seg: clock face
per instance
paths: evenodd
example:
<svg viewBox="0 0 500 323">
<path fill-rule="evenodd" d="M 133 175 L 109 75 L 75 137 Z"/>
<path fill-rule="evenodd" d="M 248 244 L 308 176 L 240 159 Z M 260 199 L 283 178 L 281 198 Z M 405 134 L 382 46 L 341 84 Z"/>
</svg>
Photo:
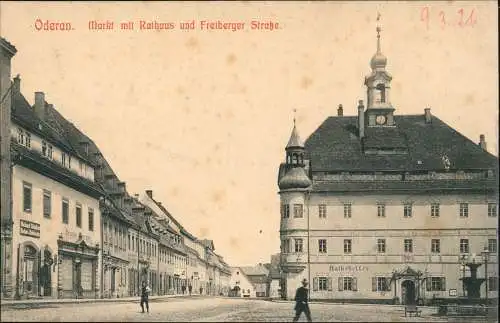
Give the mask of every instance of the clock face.
<svg viewBox="0 0 500 323">
<path fill-rule="evenodd" d="M 380 125 L 385 124 L 386 120 L 386 117 L 383 115 L 378 115 L 376 118 L 376 123 Z"/>
</svg>

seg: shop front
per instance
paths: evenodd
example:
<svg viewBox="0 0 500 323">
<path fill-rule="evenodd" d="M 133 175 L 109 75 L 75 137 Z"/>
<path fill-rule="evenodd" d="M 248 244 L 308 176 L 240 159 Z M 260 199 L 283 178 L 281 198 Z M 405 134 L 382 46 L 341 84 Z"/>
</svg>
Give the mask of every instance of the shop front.
<svg viewBox="0 0 500 323">
<path fill-rule="evenodd" d="M 60 236 L 58 242 L 58 298 L 97 298 L 99 291 L 97 280 L 98 274 L 98 263 L 99 247 L 97 244 L 95 247 L 88 245 L 80 234 L 78 240 L 74 242 L 66 241 Z"/>
</svg>

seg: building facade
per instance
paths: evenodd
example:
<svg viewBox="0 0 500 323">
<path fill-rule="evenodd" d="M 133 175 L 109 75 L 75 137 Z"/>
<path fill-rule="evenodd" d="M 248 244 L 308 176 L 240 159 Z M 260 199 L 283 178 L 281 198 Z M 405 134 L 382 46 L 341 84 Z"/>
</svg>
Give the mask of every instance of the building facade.
<svg viewBox="0 0 500 323">
<path fill-rule="evenodd" d="M 66 125 L 58 122 L 59 115 L 52 105 L 47 103 L 43 92 L 35 92 L 35 105 L 30 106 L 20 91 L 20 78 L 16 77 L 13 83 L 11 109 L 11 171 L 12 225 L 12 256 L 9 260 L 15 288 L 13 296 L 17 298 L 46 297 L 55 298 L 98 298 L 101 284 L 99 273 L 101 269 L 100 252 L 101 237 L 99 199 L 103 192 L 94 180 L 94 166 L 88 158 L 73 148 L 75 143 L 63 135 L 67 130 Z"/>
<path fill-rule="evenodd" d="M 367 92 L 367 106 L 360 100 L 355 116 L 345 116 L 341 104 L 336 116 L 327 118 L 303 145 L 295 125 L 286 148 L 286 161 L 280 165 L 278 179 L 281 208 L 281 275 L 282 298 L 292 299 L 303 278 L 311 282 L 311 299 L 325 299 L 342 302 L 424 303 L 437 299 L 450 300 L 464 295 L 461 278 L 470 274 L 461 264 L 465 262 L 490 262 L 490 266 L 482 266 L 478 273 L 488 282 L 481 285 L 481 298 L 498 299 L 497 243 L 498 158 L 487 152 L 484 135 L 480 136 L 479 143 L 472 142 L 435 116 L 426 108 L 422 115 L 397 115 L 390 94 L 392 76 L 386 71 L 387 59 L 380 51 L 380 28 L 377 27 L 377 50 L 371 61 L 372 72 L 364 79 Z"/>
</svg>

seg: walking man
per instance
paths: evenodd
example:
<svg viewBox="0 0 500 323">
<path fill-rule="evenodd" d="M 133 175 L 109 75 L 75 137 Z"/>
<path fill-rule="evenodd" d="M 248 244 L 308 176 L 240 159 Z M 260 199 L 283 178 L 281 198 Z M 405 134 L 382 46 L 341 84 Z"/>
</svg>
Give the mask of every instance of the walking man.
<svg viewBox="0 0 500 323">
<path fill-rule="evenodd" d="M 189 294 L 191 297 L 192 291 L 192 285 L 189 285 L 188 288 Z"/>
<path fill-rule="evenodd" d="M 308 283 L 305 277 L 302 281 L 302 286 L 297 289 L 295 297 L 295 301 L 296 303 L 295 308 L 296 314 L 293 320 L 294 322 L 298 321 L 298 320 L 303 311 L 304 312 L 307 318 L 308 322 L 312 322 L 310 310 L 308 304 L 308 289 L 307 287 Z"/>
<path fill-rule="evenodd" d="M 142 313 L 144 313 L 144 303 L 146 306 L 147 311 L 149 314 L 149 303 L 148 299 L 149 297 L 150 289 L 146 281 L 144 281 L 142 282 L 141 295 L 141 300 L 140 305 L 142 309 Z"/>
</svg>

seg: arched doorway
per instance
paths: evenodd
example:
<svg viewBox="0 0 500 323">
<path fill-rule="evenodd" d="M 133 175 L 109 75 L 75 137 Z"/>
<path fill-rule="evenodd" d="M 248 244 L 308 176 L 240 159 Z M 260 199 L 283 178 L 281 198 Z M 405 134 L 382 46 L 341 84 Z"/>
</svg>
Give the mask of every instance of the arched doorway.
<svg viewBox="0 0 500 323">
<path fill-rule="evenodd" d="M 401 283 L 402 288 L 402 298 L 401 298 L 404 303 L 402 303 L 408 305 L 412 304 L 416 304 L 416 294 L 415 285 L 414 281 L 410 280 L 406 280 Z"/>
<path fill-rule="evenodd" d="M 19 245 L 18 254 L 19 259 L 18 272 L 18 294 L 22 297 L 39 296 L 39 281 L 40 259 L 40 254 L 36 245 L 31 242 L 26 242 Z"/>
</svg>

